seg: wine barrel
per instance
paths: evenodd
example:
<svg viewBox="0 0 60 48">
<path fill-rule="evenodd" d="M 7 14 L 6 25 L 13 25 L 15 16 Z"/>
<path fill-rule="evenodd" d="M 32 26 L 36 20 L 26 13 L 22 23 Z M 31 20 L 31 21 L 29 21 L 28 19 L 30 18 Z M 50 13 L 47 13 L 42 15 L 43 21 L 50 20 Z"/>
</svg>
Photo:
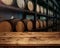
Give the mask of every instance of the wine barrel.
<svg viewBox="0 0 60 48">
<path fill-rule="evenodd" d="M 0 0 L 0 3 L 7 5 L 12 5 L 14 1 L 15 0 Z"/>
<path fill-rule="evenodd" d="M 39 20 L 36 20 L 36 29 L 39 29 L 40 25 L 40 24 Z"/>
<path fill-rule="evenodd" d="M 18 19 L 15 19 L 11 20 L 11 21 L 14 28 L 13 31 L 19 32 L 23 32 L 25 29 L 24 23 L 20 20 Z"/>
<path fill-rule="evenodd" d="M 32 1 L 30 0 L 25 0 L 25 3 L 28 10 L 33 11 L 34 9 L 34 5 Z"/>
<path fill-rule="evenodd" d="M 44 9 L 44 13 L 46 16 L 46 12 L 47 12 L 45 7 Z"/>
<path fill-rule="evenodd" d="M 43 26 L 46 27 L 46 21 L 43 21 Z"/>
<path fill-rule="evenodd" d="M 43 22 L 41 20 L 37 20 L 36 23 L 36 29 L 41 28 L 43 28 Z"/>
<path fill-rule="evenodd" d="M 34 6 L 32 2 L 33 1 L 28 1 L 28 8 L 31 12 L 32 11 L 34 10 Z"/>
<path fill-rule="evenodd" d="M 44 11 L 42 6 L 40 6 L 40 12 L 42 15 Z"/>
<path fill-rule="evenodd" d="M 10 23 L 11 22 L 5 21 L 1 21 L 0 24 L 0 32 L 11 32 L 12 31 L 12 27 Z"/>
<path fill-rule="evenodd" d="M 25 4 L 24 0 L 17 0 L 17 4 L 19 8 L 24 9 L 25 8 Z"/>
<path fill-rule="evenodd" d="M 40 28 L 43 28 L 43 23 L 40 19 L 39 21 L 40 25 Z"/>
<path fill-rule="evenodd" d="M 25 24 L 28 31 L 31 31 L 33 28 L 33 21 L 31 20 L 24 19 L 23 21 Z"/>
<path fill-rule="evenodd" d="M 16 27 L 16 31 L 19 32 L 23 32 L 25 28 L 24 23 L 22 21 L 18 21 L 20 22 L 17 22 Z"/>
<path fill-rule="evenodd" d="M 40 11 L 40 7 L 37 3 L 36 11 L 39 13 Z"/>
</svg>

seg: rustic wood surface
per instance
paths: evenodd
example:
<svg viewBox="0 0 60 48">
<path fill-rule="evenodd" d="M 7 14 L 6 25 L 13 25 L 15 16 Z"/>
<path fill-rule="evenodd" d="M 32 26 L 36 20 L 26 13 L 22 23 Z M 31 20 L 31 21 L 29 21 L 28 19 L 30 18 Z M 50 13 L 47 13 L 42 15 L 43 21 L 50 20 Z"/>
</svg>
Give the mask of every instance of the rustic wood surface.
<svg viewBox="0 0 60 48">
<path fill-rule="evenodd" d="M 60 33 L 58 32 L 39 32 L 41 33 L 37 32 L 36 33 L 34 32 L 23 32 L 25 33 L 21 32 L 9 32 L 11 33 L 7 32 L 0 32 L 0 46 L 3 45 L 1 46 L 6 45 L 10 45 L 8 46 L 12 45 L 10 46 L 17 46 L 15 45 L 22 46 L 28 46 L 26 45 L 31 46 L 51 46 L 49 45 L 53 46 L 51 45 L 59 46 L 60 44 Z"/>
</svg>

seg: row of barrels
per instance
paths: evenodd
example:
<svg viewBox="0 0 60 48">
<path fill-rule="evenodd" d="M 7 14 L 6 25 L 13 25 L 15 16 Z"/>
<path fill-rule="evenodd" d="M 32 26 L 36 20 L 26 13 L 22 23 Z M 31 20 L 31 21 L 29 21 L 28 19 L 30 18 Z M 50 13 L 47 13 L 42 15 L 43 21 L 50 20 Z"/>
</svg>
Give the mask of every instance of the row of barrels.
<svg viewBox="0 0 60 48">
<path fill-rule="evenodd" d="M 53 16 L 54 13 L 52 12 L 54 11 L 48 10 L 48 15 Z"/>
<path fill-rule="evenodd" d="M 38 3 L 36 6 L 36 9 L 37 13 L 46 14 L 46 8 L 44 8 L 44 7 L 39 5 Z"/>
<path fill-rule="evenodd" d="M 36 9 L 37 13 L 45 14 L 45 16 L 47 12 L 47 8 L 44 7 L 39 5 L 38 3 L 36 6 Z M 48 10 L 48 14 L 49 16 L 53 16 L 54 12 L 53 14 L 53 10 L 52 12 L 49 8 Z"/>
<path fill-rule="evenodd" d="M 17 6 L 21 9 L 25 9 L 26 7 L 31 11 L 35 10 L 34 9 L 34 3 L 30 0 L 0 0 L 0 4 L 2 4 L 10 6 Z"/>
<path fill-rule="evenodd" d="M 36 23 L 36 29 L 43 28 L 47 27 L 46 26 L 46 21 L 37 20 Z"/>
<path fill-rule="evenodd" d="M 34 3 L 30 0 L 0 0 L 0 3 L 5 5 L 9 5 L 9 6 L 13 5 L 17 6 L 16 5 L 21 9 L 25 9 L 26 8 L 31 11 L 35 10 L 34 9 Z M 46 14 L 47 13 L 47 9 L 42 6 L 38 4 L 37 3 L 36 8 L 37 13 Z M 48 15 L 53 15 L 53 12 L 49 10 L 48 11 Z"/>
<path fill-rule="evenodd" d="M 34 6 L 35 6 L 33 2 L 30 0 L 0 0 L 0 3 L 6 5 L 10 6 L 15 5 L 16 6 L 17 5 L 20 9 L 24 9 L 27 8 L 28 10 L 33 11 L 34 10 Z M 39 13 L 43 13 L 41 14 L 45 13 L 46 15 L 46 8 L 43 7 L 38 4 L 36 6 L 36 11 Z"/>
<path fill-rule="evenodd" d="M 53 10 L 52 12 L 49 8 L 48 10 L 48 15 L 53 16 Z M 53 3 L 49 0 L 48 2 L 49 6 L 53 7 Z M 45 2 L 48 0 L 43 0 Z M 54 7 L 55 9 L 57 8 L 55 7 Z"/>
<path fill-rule="evenodd" d="M 23 32 L 27 29 L 29 31 L 33 30 L 33 25 L 34 27 L 33 20 L 29 20 L 25 19 L 25 20 L 14 19 L 12 20 L 5 20 L 0 22 L 0 32 L 14 32 L 12 31 L 19 32 Z M 44 21 L 36 20 L 36 29 L 46 27 L 46 21 Z"/>
</svg>

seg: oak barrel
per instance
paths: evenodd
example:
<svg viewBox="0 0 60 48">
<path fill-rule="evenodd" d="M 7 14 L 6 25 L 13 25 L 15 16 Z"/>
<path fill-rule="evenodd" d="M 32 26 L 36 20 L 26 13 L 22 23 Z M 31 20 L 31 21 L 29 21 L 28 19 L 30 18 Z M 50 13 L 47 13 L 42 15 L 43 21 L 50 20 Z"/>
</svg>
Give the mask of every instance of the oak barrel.
<svg viewBox="0 0 60 48">
<path fill-rule="evenodd" d="M 24 23 L 20 20 L 18 19 L 15 19 L 11 20 L 13 27 L 13 31 L 19 32 L 23 32 L 25 29 Z"/>
<path fill-rule="evenodd" d="M 28 31 L 31 31 L 33 28 L 33 21 L 32 20 L 24 19 L 23 21 L 25 24 Z"/>
<path fill-rule="evenodd" d="M 36 20 L 36 28 L 37 30 L 40 26 L 40 24 L 39 20 Z"/>
<path fill-rule="evenodd" d="M 25 4 L 24 0 L 18 0 L 16 1 L 19 8 L 24 9 L 25 8 Z"/>
<path fill-rule="evenodd" d="M 46 21 L 43 21 L 43 24 L 45 28 L 46 26 Z"/>
<path fill-rule="evenodd" d="M 45 13 L 45 16 L 47 11 L 45 7 L 44 9 L 44 15 Z"/>
<path fill-rule="evenodd" d="M 15 0 L 0 0 L 0 3 L 3 4 L 8 5 L 12 5 L 14 1 Z"/>
<path fill-rule="evenodd" d="M 43 22 L 41 20 L 37 20 L 36 23 L 36 28 L 38 29 L 39 28 L 43 28 Z"/>
<path fill-rule="evenodd" d="M 40 25 L 40 28 L 43 28 L 43 23 L 40 19 L 39 21 Z"/>
<path fill-rule="evenodd" d="M 43 6 L 40 6 L 40 12 L 42 15 L 44 11 Z"/>
<path fill-rule="evenodd" d="M 32 1 L 30 0 L 25 0 L 26 7 L 28 10 L 33 11 L 34 9 L 34 5 Z"/>
<path fill-rule="evenodd" d="M 10 22 L 6 21 L 1 21 L 0 24 L 0 32 L 11 32 L 12 31 L 12 27 Z"/>
<path fill-rule="evenodd" d="M 40 7 L 37 3 L 36 11 L 39 13 L 40 11 Z"/>
</svg>

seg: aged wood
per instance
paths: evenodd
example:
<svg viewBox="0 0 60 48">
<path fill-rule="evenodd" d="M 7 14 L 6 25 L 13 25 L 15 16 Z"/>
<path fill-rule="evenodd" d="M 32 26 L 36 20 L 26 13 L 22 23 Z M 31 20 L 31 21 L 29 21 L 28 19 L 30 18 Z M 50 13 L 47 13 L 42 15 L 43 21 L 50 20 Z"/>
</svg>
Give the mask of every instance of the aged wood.
<svg viewBox="0 0 60 48">
<path fill-rule="evenodd" d="M 0 32 L 11 32 L 12 31 L 12 27 L 10 23 L 11 22 L 5 21 L 1 21 L 0 24 Z"/>
<path fill-rule="evenodd" d="M 44 8 L 44 14 L 46 14 L 47 10 L 46 12 L 46 8 Z"/>
<path fill-rule="evenodd" d="M 21 32 L 25 30 L 25 27 L 22 21 L 20 22 L 18 22 L 16 26 L 16 30 L 17 32 Z"/>
<path fill-rule="evenodd" d="M 24 32 L 25 28 L 24 23 L 19 19 L 12 19 L 14 20 L 10 20 L 10 21 L 15 29 L 17 33 L 18 32 Z"/>
<path fill-rule="evenodd" d="M 53 32 L 55 33 L 50 32 L 46 33 L 47 32 L 42 33 L 41 31 L 41 33 L 37 33 L 36 31 L 36 33 L 32 32 L 31 34 L 31 32 L 27 33 L 23 32 L 25 33 L 20 32 L 16 33 L 18 32 L 13 32 L 9 33 L 7 32 L 3 33 L 4 32 L 0 33 L 0 45 L 3 45 L 1 46 L 5 45 L 12 46 L 17 46 L 15 45 L 20 46 L 28 46 L 26 45 L 31 46 L 51 46 L 49 45 L 54 46 L 52 45 L 59 46 L 60 44 L 60 33 L 58 32 Z"/>
<path fill-rule="evenodd" d="M 24 0 L 17 0 L 17 3 L 18 7 L 22 9 L 23 8 L 25 8 L 25 4 Z"/>
<path fill-rule="evenodd" d="M 42 15 L 44 11 L 42 6 L 40 6 L 40 11 Z"/>
<path fill-rule="evenodd" d="M 36 11 L 39 13 L 40 11 L 40 7 L 37 3 Z"/>
<path fill-rule="evenodd" d="M 38 20 L 40 25 L 39 25 L 41 29 L 42 27 L 43 29 L 44 25 L 43 21 L 39 20 Z"/>
<path fill-rule="evenodd" d="M 36 21 L 36 28 L 37 30 L 40 26 L 40 23 L 37 19 Z"/>
<path fill-rule="evenodd" d="M 36 29 L 42 28 L 46 26 L 46 25 L 45 21 L 37 20 L 36 21 Z"/>
<path fill-rule="evenodd" d="M 28 1 L 28 5 L 27 5 L 29 10 L 32 11 L 34 10 L 34 5 L 32 1 Z"/>
<path fill-rule="evenodd" d="M 31 31 L 33 28 L 33 20 L 29 20 L 25 19 L 23 21 L 28 31 Z"/>
<path fill-rule="evenodd" d="M 46 21 L 43 21 L 43 26 L 46 27 Z"/>
<path fill-rule="evenodd" d="M 14 0 L 0 0 L 0 3 L 7 5 L 12 5 Z"/>
<path fill-rule="evenodd" d="M 24 32 L 25 33 L 19 32 L 1 32 L 0 35 L 0 37 L 40 37 L 38 36 L 46 38 L 44 37 L 50 37 L 50 36 L 54 38 L 55 37 L 60 37 L 60 33 L 58 32 L 53 32 L 55 33 L 49 32 L 42 32 L 44 33 L 40 32 L 41 33 L 37 32 L 26 32 L 28 33 Z"/>
</svg>

